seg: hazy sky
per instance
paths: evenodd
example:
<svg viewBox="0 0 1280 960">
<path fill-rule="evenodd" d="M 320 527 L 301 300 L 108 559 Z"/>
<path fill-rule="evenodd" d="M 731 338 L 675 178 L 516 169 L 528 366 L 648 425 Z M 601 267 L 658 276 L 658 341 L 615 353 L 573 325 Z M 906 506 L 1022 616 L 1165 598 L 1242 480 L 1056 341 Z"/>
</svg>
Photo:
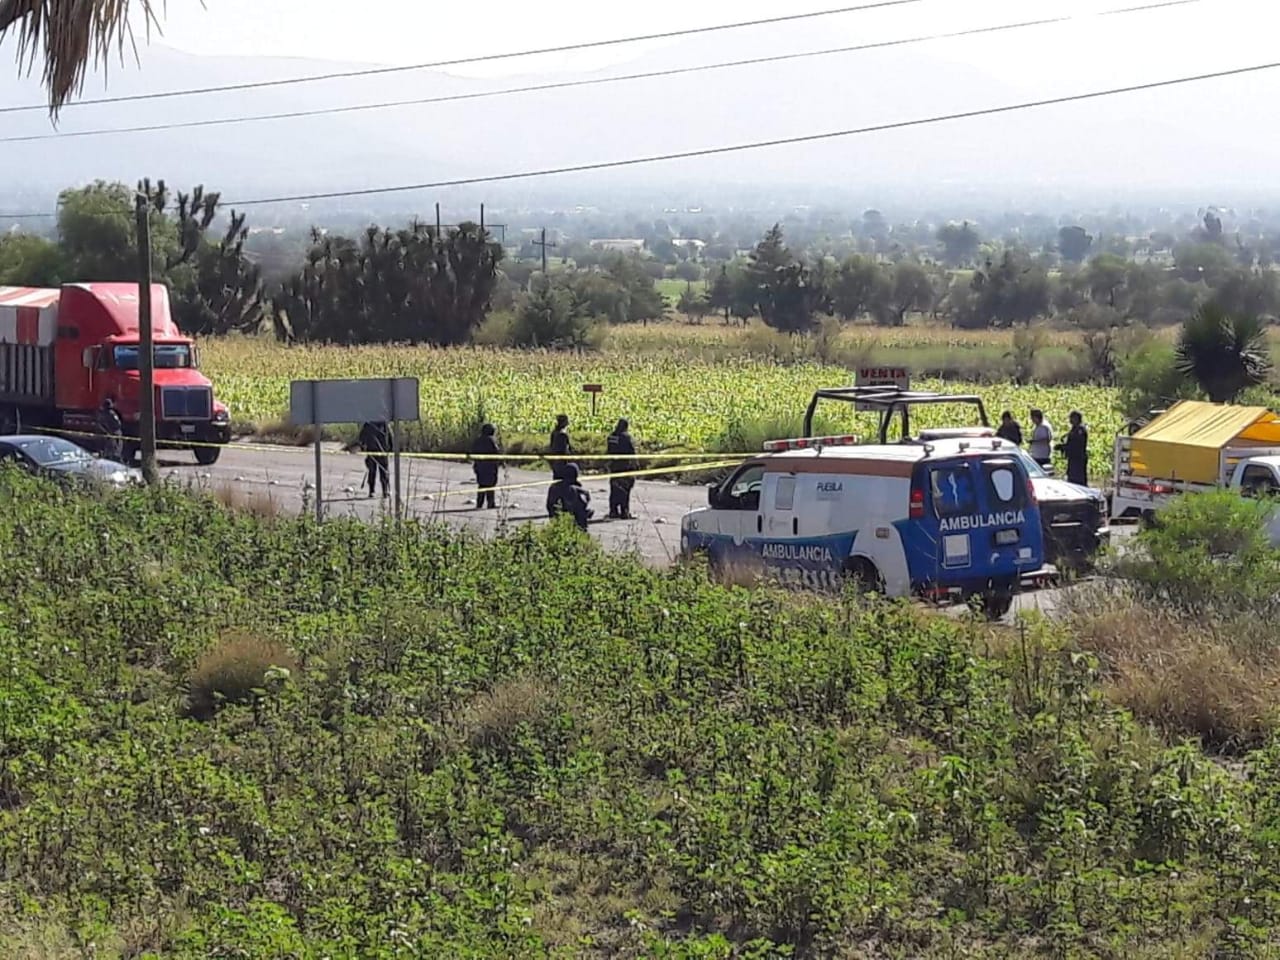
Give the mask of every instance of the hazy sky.
<svg viewBox="0 0 1280 960">
<path fill-rule="evenodd" d="M 289 56 L 401 64 L 612 38 L 857 4 L 859 0 L 808 1 L 795 7 L 772 0 L 709 0 L 694 5 L 685 0 L 649 0 L 644 4 L 574 0 L 543 4 L 503 0 L 482 5 L 442 3 L 431 0 L 371 0 L 357 7 L 348 0 L 204 0 L 168 0 L 162 43 L 190 52 Z M 1278 59 L 1274 40 L 1280 25 L 1280 4 L 1274 0 L 1206 0 L 1183 7 L 1098 19 L 1087 14 L 1145 4 L 1148 0 L 927 0 L 917 5 L 841 15 L 817 20 L 835 43 L 872 41 L 1069 14 L 1079 15 L 1078 21 L 986 37 L 933 42 L 930 46 L 946 58 L 980 63 L 990 72 L 1015 76 L 1050 63 L 1083 66 L 1081 79 L 1166 75 Z M 456 69 L 461 73 L 492 75 L 590 68 L 623 61 L 658 44 L 636 44 L 587 54 L 551 55 Z M 772 32 L 781 47 L 787 43 L 789 27 L 751 28 Z M 1129 62 L 1120 68 L 1106 52 L 1124 48 Z"/>
</svg>

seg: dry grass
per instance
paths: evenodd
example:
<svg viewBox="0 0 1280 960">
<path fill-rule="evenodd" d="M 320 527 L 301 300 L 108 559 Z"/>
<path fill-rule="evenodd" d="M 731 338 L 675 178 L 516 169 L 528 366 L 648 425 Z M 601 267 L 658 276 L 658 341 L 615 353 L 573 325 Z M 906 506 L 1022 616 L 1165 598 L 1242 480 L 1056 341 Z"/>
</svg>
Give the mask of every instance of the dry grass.
<svg viewBox="0 0 1280 960">
<path fill-rule="evenodd" d="M 1109 695 L 1140 719 L 1153 724 L 1169 735 L 1196 735 L 1208 746 L 1230 752 L 1258 745 L 1278 728 L 1277 695 L 1280 690 L 1280 645 L 1274 626 L 1246 616 L 1229 618 L 1208 614 L 1193 617 L 1165 610 L 1125 595 L 1122 590 L 1101 588 L 1071 601 L 1068 616 L 1071 631 L 1082 648 L 1098 655 Z"/>
<path fill-rule="evenodd" d="M 245 631 L 230 631 L 224 635 L 198 659 L 188 678 L 188 711 L 192 716 L 203 719 L 211 717 L 223 703 L 245 704 L 254 701 L 255 691 L 265 688 L 267 671 L 274 667 L 293 671 L 298 668 L 294 656 L 281 644 Z"/>
<path fill-rule="evenodd" d="M 247 489 L 232 483 L 223 483 L 214 488 L 212 492 L 215 500 L 228 509 L 253 516 L 259 519 L 270 519 L 280 516 L 284 508 L 282 504 L 276 501 L 270 490 Z"/>
<path fill-rule="evenodd" d="M 535 723 L 547 716 L 554 705 L 554 688 L 550 681 L 540 678 L 524 676 L 501 681 L 490 689 L 474 696 L 463 710 L 460 719 L 460 726 L 463 739 L 470 748 L 510 748 L 521 726 Z"/>
</svg>

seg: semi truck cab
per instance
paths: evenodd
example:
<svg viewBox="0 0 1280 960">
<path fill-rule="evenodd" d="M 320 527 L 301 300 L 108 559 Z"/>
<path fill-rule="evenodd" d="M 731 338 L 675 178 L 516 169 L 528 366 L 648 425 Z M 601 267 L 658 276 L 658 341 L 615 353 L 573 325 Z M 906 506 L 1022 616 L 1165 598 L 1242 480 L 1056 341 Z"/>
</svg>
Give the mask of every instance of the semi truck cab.
<svg viewBox="0 0 1280 960">
<path fill-rule="evenodd" d="M 126 439 L 126 461 L 136 455 L 140 407 L 140 353 L 137 285 L 124 283 L 83 283 L 66 285 L 60 290 L 0 287 L 0 432 L 11 433 L 34 428 L 61 429 L 77 440 L 79 435 L 97 433 L 96 413 L 106 399 L 112 399 L 121 418 Z M 200 464 L 213 464 L 230 438 L 229 410 L 215 399 L 212 382 L 199 371 L 197 346 L 172 321 L 167 287 L 157 284 L 152 286 L 152 316 L 156 433 L 158 442 L 167 448 L 191 448 Z"/>
</svg>

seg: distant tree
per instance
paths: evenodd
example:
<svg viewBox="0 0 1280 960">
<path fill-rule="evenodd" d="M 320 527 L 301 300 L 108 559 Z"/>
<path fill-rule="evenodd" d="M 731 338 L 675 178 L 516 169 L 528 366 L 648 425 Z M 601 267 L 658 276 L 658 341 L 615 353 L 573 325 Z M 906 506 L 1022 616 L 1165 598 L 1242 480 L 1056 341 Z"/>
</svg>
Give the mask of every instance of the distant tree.
<svg viewBox="0 0 1280 960">
<path fill-rule="evenodd" d="M 383 342 L 426 342 L 444 345 L 464 343 L 488 313 L 497 282 L 502 250 L 479 225 L 467 222 L 439 237 L 434 227 L 415 222 L 401 231 L 370 226 L 359 241 L 337 235 L 313 234 L 313 245 L 301 270 L 285 282 L 276 300 L 277 333 L 288 338 L 342 343 Z"/>
<path fill-rule="evenodd" d="M 897 263 L 892 269 L 892 280 L 887 286 L 886 295 L 875 305 L 875 316 L 878 324 L 891 326 L 903 326 L 908 311 L 928 312 L 932 308 L 936 294 L 929 274 L 920 264 L 913 261 L 905 260 Z"/>
<path fill-rule="evenodd" d="M 1090 291 L 1090 295 L 1094 302 L 1104 304 L 1114 309 L 1118 309 L 1123 301 L 1123 292 L 1129 276 L 1130 261 L 1111 253 L 1103 253 L 1093 258 L 1084 270 L 1085 279 Z"/>
<path fill-rule="evenodd" d="M 1184 323 L 1177 346 L 1177 369 L 1195 381 L 1213 403 L 1230 403 L 1245 389 L 1265 382 L 1271 369 L 1271 362 L 1268 351 L 1265 322 L 1255 316 L 1231 316 L 1217 304 L 1210 303 L 1204 306 Z"/>
<path fill-rule="evenodd" d="M 1083 261 L 1093 241 L 1093 237 L 1080 226 L 1064 226 L 1058 232 L 1058 250 L 1065 261 L 1072 263 L 1079 263 Z"/>
<path fill-rule="evenodd" d="M 136 281 L 138 273 L 134 193 L 122 183 L 99 181 L 84 188 L 63 191 L 58 201 L 58 236 L 66 261 L 66 277 L 75 281 Z"/>
<path fill-rule="evenodd" d="M 794 256 L 786 244 L 780 224 L 775 223 L 750 254 L 747 271 L 755 291 L 756 305 L 765 324 L 780 330 L 795 331 L 809 329 L 813 320 L 806 293 L 808 283 L 807 270 Z"/>
<path fill-rule="evenodd" d="M 861 255 L 853 255 L 846 259 L 837 270 L 832 289 L 832 301 L 835 314 L 846 320 L 853 321 L 871 312 L 873 305 L 888 298 L 890 282 L 877 262 Z"/>
<path fill-rule="evenodd" d="M 959 224 L 952 222 L 944 225 L 937 230 L 937 238 L 943 249 L 943 258 L 948 265 L 957 266 L 971 262 L 978 251 L 981 241 L 977 232 L 967 220 Z"/>
<path fill-rule="evenodd" d="M 697 304 L 702 298 L 695 292 L 690 284 L 686 284 L 686 288 L 682 291 L 677 303 L 677 311 L 689 317 L 695 317 L 697 308 Z"/>
<path fill-rule="evenodd" d="M 1231 316 L 1255 316 L 1267 318 L 1274 317 L 1280 312 L 1280 285 L 1275 272 L 1271 270 L 1236 269 L 1223 276 L 1213 291 L 1212 302 Z"/>
<path fill-rule="evenodd" d="M 577 300 L 571 288 L 562 283 L 540 277 L 535 280 L 533 289 L 524 299 L 518 310 L 513 327 L 513 338 L 515 345 L 554 350 L 567 350 L 582 349 L 588 345 L 595 322 L 583 303 Z"/>
<path fill-rule="evenodd" d="M 1215 211 L 1211 209 L 1204 214 L 1203 221 L 1204 238 L 1209 242 L 1216 243 L 1221 242 L 1223 235 L 1223 226 L 1221 218 Z"/>
<path fill-rule="evenodd" d="M 228 227 L 221 241 L 215 245 L 201 244 L 196 254 L 192 282 L 177 291 L 172 303 L 175 322 L 185 332 L 192 335 L 223 335 L 231 332 L 256 333 L 263 324 L 265 306 L 261 269 L 245 257 L 244 246 L 248 235 L 244 215 L 232 212 Z"/>
<path fill-rule="evenodd" d="M 58 244 L 45 238 L 26 234 L 15 234 L 0 237 L 0 285 L 21 286 L 57 287 L 65 280 L 67 266 L 63 253 Z"/>
<path fill-rule="evenodd" d="M 1050 284 L 1044 269 L 1014 251 L 1006 251 L 997 265 L 988 260 L 984 269 L 976 271 L 969 285 L 969 294 L 957 298 L 952 314 L 954 324 L 965 328 L 1008 327 L 1020 323 L 1028 324 L 1033 320 L 1048 313 L 1051 300 Z"/>
<path fill-rule="evenodd" d="M 692 260 L 685 260 L 674 267 L 674 273 L 676 278 L 690 282 L 694 282 L 702 279 L 703 275 L 703 269 L 699 264 Z"/>
<path fill-rule="evenodd" d="M 757 314 L 757 289 L 750 273 L 744 268 L 731 273 L 732 290 L 730 314 L 744 324 Z"/>
<path fill-rule="evenodd" d="M 646 264 L 640 257 L 616 254 L 605 261 L 603 269 L 606 274 L 622 287 L 626 295 L 626 307 L 625 316 L 621 322 L 633 322 L 659 319 L 665 314 L 667 307 L 666 301 L 655 285 L 655 278 L 646 268 Z"/>
<path fill-rule="evenodd" d="M 861 228 L 862 235 L 872 241 L 876 249 L 883 247 L 889 239 L 890 229 L 887 220 L 879 210 L 869 209 L 863 212 Z"/>
<path fill-rule="evenodd" d="M 724 323 L 728 324 L 733 303 L 733 286 L 728 273 L 727 265 L 722 264 L 707 296 L 708 305 L 712 310 L 723 313 Z"/>
<path fill-rule="evenodd" d="M 1234 265 L 1232 255 L 1220 245 L 1211 243 L 1190 243 L 1178 245 L 1173 251 L 1176 270 L 1179 276 L 1190 282 L 1202 281 L 1211 286 L 1216 285 Z"/>
</svg>

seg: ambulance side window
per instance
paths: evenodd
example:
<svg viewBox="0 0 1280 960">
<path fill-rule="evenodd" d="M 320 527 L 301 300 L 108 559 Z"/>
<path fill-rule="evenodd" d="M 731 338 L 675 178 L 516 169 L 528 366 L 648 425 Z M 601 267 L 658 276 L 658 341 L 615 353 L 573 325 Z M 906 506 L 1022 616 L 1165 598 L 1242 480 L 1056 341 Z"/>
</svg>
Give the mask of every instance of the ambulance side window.
<svg viewBox="0 0 1280 960">
<path fill-rule="evenodd" d="M 774 509 L 779 512 L 792 511 L 794 507 L 794 499 L 796 480 L 795 476 L 779 476 L 775 492 Z"/>
<path fill-rule="evenodd" d="M 978 513 L 971 467 L 967 462 L 932 468 L 930 475 L 932 499 L 936 515 L 941 518 Z"/>
<path fill-rule="evenodd" d="M 764 470 L 763 465 L 756 464 L 743 467 L 725 486 L 725 493 L 721 500 L 720 509 L 754 511 L 759 509 Z"/>
</svg>

